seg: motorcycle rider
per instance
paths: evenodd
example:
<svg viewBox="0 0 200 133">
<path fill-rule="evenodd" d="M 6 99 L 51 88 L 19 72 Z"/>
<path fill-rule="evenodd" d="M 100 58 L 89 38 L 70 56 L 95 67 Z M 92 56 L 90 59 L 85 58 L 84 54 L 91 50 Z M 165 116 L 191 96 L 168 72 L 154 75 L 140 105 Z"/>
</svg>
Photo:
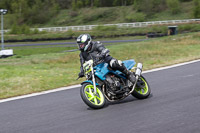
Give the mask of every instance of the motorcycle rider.
<svg viewBox="0 0 200 133">
<path fill-rule="evenodd" d="M 92 39 L 90 35 L 88 34 L 82 34 L 77 38 L 77 42 L 79 50 L 81 51 L 79 57 L 80 55 L 80 61 L 81 65 L 80 70 L 81 70 L 78 76 L 81 77 L 85 76 L 84 75 L 84 73 L 83 66 L 84 62 L 89 60 L 92 59 L 95 61 L 100 62 L 104 62 L 108 63 L 110 67 L 114 70 L 118 70 L 125 74 L 128 79 L 133 83 L 134 83 L 136 79 L 132 72 L 131 72 L 128 70 L 127 69 L 122 62 L 122 61 L 116 59 L 109 55 L 109 53 L 110 51 L 104 47 L 102 43 L 98 41 L 92 41 Z"/>
</svg>

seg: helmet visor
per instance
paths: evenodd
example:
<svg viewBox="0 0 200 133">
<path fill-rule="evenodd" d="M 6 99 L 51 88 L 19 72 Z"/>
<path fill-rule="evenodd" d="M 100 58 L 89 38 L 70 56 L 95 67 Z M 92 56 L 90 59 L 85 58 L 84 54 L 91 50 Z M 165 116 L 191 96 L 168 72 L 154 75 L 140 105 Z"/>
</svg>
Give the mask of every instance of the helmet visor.
<svg viewBox="0 0 200 133">
<path fill-rule="evenodd" d="M 85 45 L 86 44 L 82 43 L 80 45 L 79 43 L 79 48 L 82 49 L 84 49 Z"/>
</svg>

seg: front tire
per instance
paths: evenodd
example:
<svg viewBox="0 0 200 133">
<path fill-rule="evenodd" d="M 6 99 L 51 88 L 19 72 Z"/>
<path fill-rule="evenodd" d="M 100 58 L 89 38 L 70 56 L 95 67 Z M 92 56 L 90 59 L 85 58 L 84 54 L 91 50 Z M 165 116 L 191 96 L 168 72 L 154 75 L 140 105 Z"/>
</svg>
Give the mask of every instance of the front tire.
<svg viewBox="0 0 200 133">
<path fill-rule="evenodd" d="M 84 83 L 81 87 L 80 90 L 80 94 L 82 99 L 85 103 L 86 104 L 90 107 L 94 109 L 99 109 L 104 107 L 105 103 L 105 98 L 102 92 L 99 88 L 100 87 L 96 86 L 97 94 L 96 96 L 94 93 L 94 86 L 92 84 L 88 83 Z"/>
<path fill-rule="evenodd" d="M 138 87 L 137 84 L 132 94 L 132 96 L 133 96 L 139 99 L 144 99 L 148 97 L 150 95 L 151 91 L 150 87 L 146 79 L 141 75 L 139 79 L 142 81 L 144 85 L 142 86 L 144 87 Z"/>
</svg>

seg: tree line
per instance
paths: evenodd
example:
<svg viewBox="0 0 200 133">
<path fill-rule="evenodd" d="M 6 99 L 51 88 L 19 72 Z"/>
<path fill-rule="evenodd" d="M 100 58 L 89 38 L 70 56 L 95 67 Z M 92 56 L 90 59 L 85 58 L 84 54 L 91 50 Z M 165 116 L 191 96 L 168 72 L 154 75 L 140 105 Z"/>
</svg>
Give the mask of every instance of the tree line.
<svg viewBox="0 0 200 133">
<path fill-rule="evenodd" d="M 47 6 L 52 6 L 51 3 L 53 3 L 60 7 L 62 9 L 77 8 L 81 6 L 82 7 L 104 7 L 121 6 L 126 6 L 130 5 L 134 3 L 134 0 L 33 0 L 1 0 L 0 2 L 0 6 L 3 7 L 5 7 L 11 11 L 12 13 L 16 11 L 16 10 L 21 11 L 25 8 L 34 6 L 34 5 L 43 3 L 44 4 Z M 15 10 L 16 6 L 18 6 L 17 9 L 16 8 Z"/>
<path fill-rule="evenodd" d="M 17 24 L 23 24 L 25 23 L 29 25 L 34 24 L 41 24 L 45 23 L 58 13 L 60 10 L 65 9 L 69 9 L 77 11 L 81 8 L 111 7 L 116 6 L 126 6 L 133 5 L 134 10 L 144 13 L 148 15 L 150 15 L 156 12 L 159 12 L 168 8 L 171 10 L 172 14 L 176 14 L 177 13 L 181 10 L 180 3 L 180 2 L 193 1 L 194 1 L 194 17 L 200 17 L 200 1 L 198 0 L 0 0 L 0 8 L 4 8 L 8 10 L 10 14 L 14 14 L 15 18 L 13 18 Z"/>
<path fill-rule="evenodd" d="M 38 9 L 43 11 L 50 8 L 57 9 L 67 9 L 74 8 L 93 7 L 105 7 L 122 6 L 126 6 L 136 4 L 141 4 L 141 7 L 145 8 L 150 6 L 148 5 L 154 5 L 154 8 L 157 8 L 157 6 L 167 3 L 165 2 L 169 0 L 33 0 L 1 0 L 0 3 L 0 8 L 6 8 L 12 13 L 22 13 L 28 10 L 33 10 L 33 13 L 35 8 L 39 8 Z M 191 1 L 193 0 L 174 0 L 175 2 L 177 1 L 182 2 Z"/>
</svg>

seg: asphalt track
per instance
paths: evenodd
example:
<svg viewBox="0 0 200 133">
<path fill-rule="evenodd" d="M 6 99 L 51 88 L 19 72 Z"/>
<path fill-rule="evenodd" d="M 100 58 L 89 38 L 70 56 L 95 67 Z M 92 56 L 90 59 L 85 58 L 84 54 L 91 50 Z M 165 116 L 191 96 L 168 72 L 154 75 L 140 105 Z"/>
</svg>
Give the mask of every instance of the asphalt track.
<svg viewBox="0 0 200 133">
<path fill-rule="evenodd" d="M 87 107 L 81 100 L 78 88 L 42 95 L 0 103 L 0 133 L 199 133 L 200 131 L 200 61 L 190 64 L 164 70 L 146 73 L 144 75 L 148 80 L 152 90 L 152 94 L 148 99 L 142 100 L 138 100 L 130 96 L 126 99 L 120 102 L 108 103 L 105 108 L 98 110 L 93 110 Z"/>
</svg>

